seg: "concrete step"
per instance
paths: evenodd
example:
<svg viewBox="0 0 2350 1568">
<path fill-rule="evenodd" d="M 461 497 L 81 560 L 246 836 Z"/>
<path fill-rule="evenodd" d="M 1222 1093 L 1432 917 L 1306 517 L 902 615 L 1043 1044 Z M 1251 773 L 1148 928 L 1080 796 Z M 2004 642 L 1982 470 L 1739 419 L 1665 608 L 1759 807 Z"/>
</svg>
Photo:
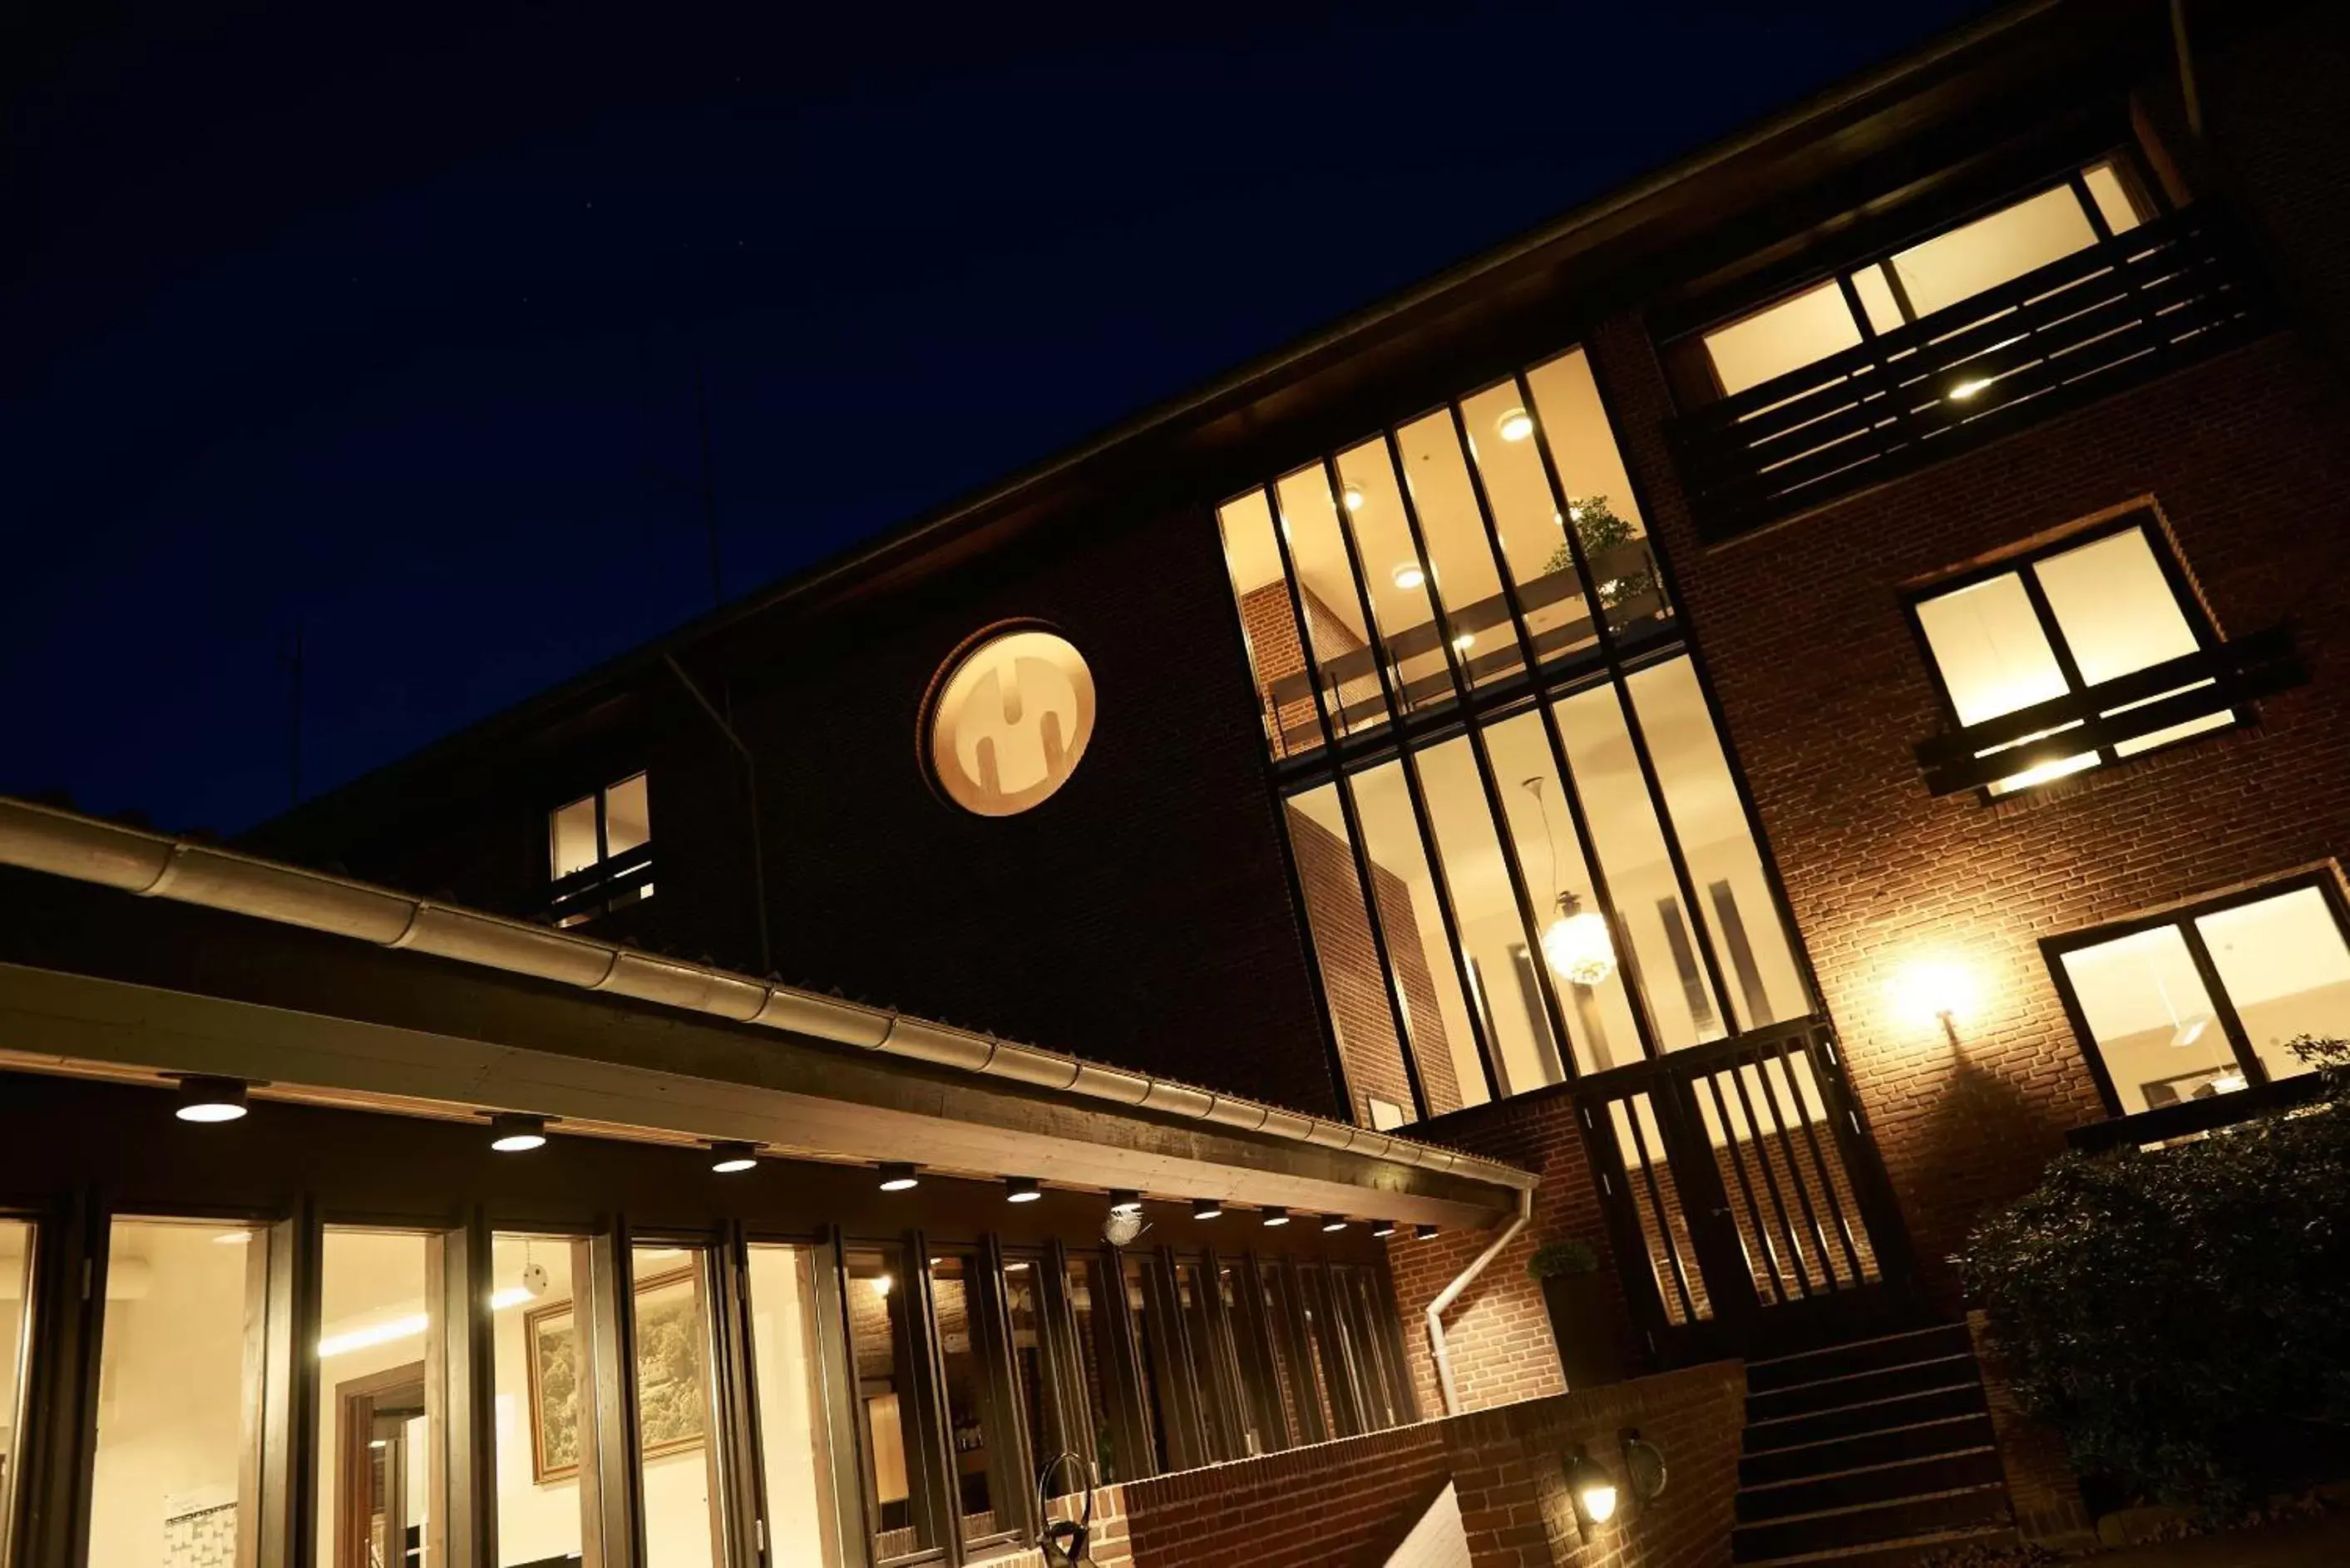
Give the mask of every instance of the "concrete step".
<svg viewBox="0 0 2350 1568">
<path fill-rule="evenodd" d="M 1905 1568 L 1929 1553 L 1978 1546 L 2011 1546 L 2019 1540 L 2014 1530 L 2006 1524 L 1929 1532 L 1893 1541 L 1833 1548 L 1743 1562 L 1741 1568 Z"/>
<path fill-rule="evenodd" d="M 1753 1522 L 1925 1494 L 1947 1492 L 1981 1484 L 2003 1482 L 2003 1475 L 1996 1448 L 1987 1444 L 1980 1447 L 1913 1458 L 1884 1459 L 1840 1470 L 1742 1489 L 1736 1498 L 1736 1516 L 1742 1522 Z"/>
<path fill-rule="evenodd" d="M 1845 1342 L 1790 1355 L 1747 1362 L 1749 1397 L 1832 1377 L 1972 1352 L 1971 1339 L 1963 1323 L 1933 1324 Z"/>
<path fill-rule="evenodd" d="M 1750 1422 L 1840 1407 L 1980 1378 L 1978 1368 L 1970 1351 L 1918 1361 L 1838 1375 L 1787 1386 L 1761 1395 L 1750 1392 L 1746 1409 Z"/>
<path fill-rule="evenodd" d="M 1995 1439 L 1989 1415 L 1978 1413 L 1944 1417 L 1750 1454 L 1740 1460 L 1740 1485 L 1753 1487 L 1845 1470 L 1866 1465 L 1945 1453 L 1992 1444 Z"/>
<path fill-rule="evenodd" d="M 1976 1370 L 1970 1362 L 1947 1376 L 1945 1386 L 1815 1409 L 1798 1414 L 1756 1419 L 1751 1412 L 1743 1436 L 1743 1451 L 1748 1455 L 1904 1427 L 1942 1417 L 1981 1413 L 1988 1405 Z"/>
<path fill-rule="evenodd" d="M 1995 1481 L 1929 1493 L 1824 1510 L 1735 1526 L 1732 1536 L 1733 1562 L 1743 1564 L 1825 1552 L 1839 1547 L 1878 1546 L 1935 1532 L 1987 1529 L 2012 1523 L 2004 1484 Z"/>
</svg>

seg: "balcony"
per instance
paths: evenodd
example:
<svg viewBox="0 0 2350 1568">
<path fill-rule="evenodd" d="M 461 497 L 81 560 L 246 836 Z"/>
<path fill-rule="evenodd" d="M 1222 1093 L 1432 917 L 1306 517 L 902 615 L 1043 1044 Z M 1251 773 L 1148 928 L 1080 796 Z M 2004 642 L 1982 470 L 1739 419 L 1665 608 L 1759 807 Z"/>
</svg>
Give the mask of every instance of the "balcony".
<svg viewBox="0 0 2350 1568">
<path fill-rule="evenodd" d="M 581 925 L 617 909 L 653 897 L 653 846 L 648 841 L 550 882 L 528 916 L 562 929 Z"/>
<path fill-rule="evenodd" d="M 1960 303 L 1683 416 L 1669 431 L 1701 536 L 1717 542 L 1836 499 L 2251 338 L 2273 325 L 2273 313 L 2241 243 L 2219 214 L 2199 207 L 2142 224 Z"/>
</svg>

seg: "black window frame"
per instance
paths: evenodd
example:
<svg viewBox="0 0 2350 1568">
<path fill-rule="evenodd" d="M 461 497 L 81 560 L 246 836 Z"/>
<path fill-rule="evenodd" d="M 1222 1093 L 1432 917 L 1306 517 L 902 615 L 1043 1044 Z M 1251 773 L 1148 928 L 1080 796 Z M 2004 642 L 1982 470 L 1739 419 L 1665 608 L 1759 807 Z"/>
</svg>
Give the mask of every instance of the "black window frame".
<svg viewBox="0 0 2350 1568">
<path fill-rule="evenodd" d="M 1838 285 L 1863 342 L 1881 332 L 1860 302 L 1854 278 L 1871 268 L 1881 268 L 1905 327 L 1920 319 L 1889 264 L 1895 256 L 2063 185 L 2071 187 L 2097 240 L 2111 238 L 2106 220 L 2085 186 L 2086 172 L 2109 162 L 2143 225 L 2181 211 L 2135 141 L 2108 131 L 2093 141 L 2070 143 L 2060 152 L 2045 152 L 2027 162 L 1997 165 L 1988 177 L 1981 173 L 1954 190 L 1909 204 L 1875 224 L 1863 222 L 1802 249 L 1787 260 L 1666 314 L 1671 325 L 1655 337 L 1678 412 L 1692 413 L 1727 397 L 1704 343 L 1707 336 L 1831 283 Z"/>
<path fill-rule="evenodd" d="M 2274 1080 L 2261 1061 L 2196 923 L 2199 918 L 2313 888 L 2318 890 L 2345 942 L 2350 944 L 2350 900 L 2336 867 L 2314 867 L 2244 886 L 2146 914 L 2040 939 L 2041 955 L 2110 1119 L 2153 1127 L 2190 1121 L 2205 1126 L 2221 1125 L 2236 1116 L 2218 1116 L 2204 1107 L 2249 1115 L 2278 1096 L 2262 1092 L 2300 1083 L 2314 1074 Z M 2245 1089 L 2208 1101 L 2138 1113 L 2126 1112 L 2063 961 L 2065 954 L 2167 927 L 2178 929 L 2246 1083 Z M 2178 1107 L 2195 1111 L 2191 1118 L 2167 1115 Z"/>
<path fill-rule="evenodd" d="M 1371 957 L 1388 983 L 1381 987 L 1409 1098 L 1403 1127 L 1433 1119 L 1416 1035 L 1382 910 L 1355 791 L 1360 778 L 1392 761 L 1401 768 L 1451 964 L 1434 978 L 1457 986 L 1465 1004 L 1477 994 L 1452 905 L 1452 885 L 1419 777 L 1420 758 L 1455 736 L 1470 736 L 1492 834 L 1518 909 L 1525 952 L 1538 956 L 1547 905 L 1526 880 L 1484 737 L 1494 726 L 1527 711 L 1540 713 L 1548 757 L 1598 911 L 1608 923 L 1644 1065 L 1668 1056 L 1643 987 L 1631 914 L 1617 908 L 1583 809 L 1559 710 L 1569 700 L 1603 686 L 1613 691 L 1674 879 L 1694 959 L 1728 1037 L 1755 1029 L 1708 923 L 1629 683 L 1631 678 L 1656 665 L 1689 659 L 1802 988 L 1803 1019 L 1825 1016 L 1818 983 L 1733 742 L 1703 662 L 1679 614 L 1680 594 L 1662 542 L 1648 528 L 1656 514 L 1602 367 L 1587 332 L 1573 336 L 1445 398 L 1412 400 L 1402 416 L 1362 420 L 1372 431 L 1336 443 L 1216 504 L 1208 519 L 1222 538 L 1223 507 L 1261 497 L 1291 618 L 1309 674 L 1318 670 L 1295 552 L 1282 527 L 1281 483 L 1318 471 L 1328 489 L 1381 705 L 1381 718 L 1368 728 L 1342 726 L 1321 679 L 1309 680 L 1315 741 L 1300 750 L 1266 742 L 1265 774 L 1284 825 L 1284 861 L 1328 1067 L 1347 1120 L 1369 1126 L 1371 1091 L 1354 1083 L 1336 1034 L 1288 811 L 1292 801 L 1328 787 L 1338 805 Z M 1388 639 L 1372 603 L 1356 526 L 1342 502 L 1341 455 L 1382 441 L 1390 470 L 1405 474 L 1400 433 L 1435 415 L 1451 420 L 1481 538 L 1493 563 L 1517 660 L 1507 677 L 1477 681 L 1455 644 L 1440 639 L 1452 691 L 1441 700 L 1413 705 L 1398 701 Z M 1505 387 L 1533 420 L 1529 441 L 1557 516 L 1574 504 L 1531 379 L 1547 365 L 1581 352 L 1602 423 L 1621 463 L 1655 583 L 1658 618 L 1617 622 L 1578 529 L 1562 526 L 1562 544 L 1591 613 L 1592 644 L 1544 659 L 1503 544 L 1503 527 L 1469 434 L 1468 404 Z M 1565 1084 L 1585 1077 L 1574 1055 L 1565 987 L 1537 956 L 1527 971 Z M 1487 1104 L 1557 1084 L 1505 1090 L 1499 1049 L 1473 1003 L 1463 1013 Z M 1419 560 L 1435 559 L 1408 483 L 1401 498 L 1402 519 Z M 1232 624 L 1253 692 L 1258 669 L 1236 597 Z M 1444 596 L 1432 573 L 1424 586 L 1434 626 L 1451 625 Z"/>
<path fill-rule="evenodd" d="M 2257 724 L 2254 699 L 2304 677 L 2282 627 L 2229 642 L 2188 574 L 2167 519 L 2153 497 L 2141 497 L 2021 548 L 1904 590 L 1900 608 L 1934 692 L 1942 732 L 1915 747 L 1928 787 L 1938 795 L 1972 791 L 1982 805 L 2030 797 L 2047 787 Z M 2126 673 L 2093 686 L 2088 683 L 2034 570 L 2040 562 L 2134 531 L 2142 536 L 2196 644 L 2195 653 Z M 2067 688 L 2064 695 L 1964 725 L 1919 612 L 1926 604 L 2008 576 L 2017 576 Z M 2044 762 L 2078 754 L 2093 740 L 2096 763 L 1996 794 L 1991 786 Z M 2223 711 L 2231 722 L 2121 756 L 2117 744 Z M 2067 728 L 2030 742 L 2017 737 L 2053 728 L 2050 717 L 2064 720 Z M 2076 722 L 2090 732 L 2073 740 L 2064 738 Z M 2011 742 L 2014 750 L 1977 755 Z"/>
<path fill-rule="evenodd" d="M 581 925 L 650 898 L 656 844 L 651 823 L 651 767 L 639 766 L 584 792 L 565 792 L 562 799 L 546 806 L 540 814 L 546 838 L 546 881 L 537 898 L 538 909 L 549 922 L 562 928 Z M 559 877 L 555 874 L 555 817 L 584 801 L 593 801 L 597 857 L 593 862 Z M 608 796 L 613 790 L 639 778 L 644 781 L 648 836 L 642 843 L 616 856 L 609 848 Z"/>
</svg>

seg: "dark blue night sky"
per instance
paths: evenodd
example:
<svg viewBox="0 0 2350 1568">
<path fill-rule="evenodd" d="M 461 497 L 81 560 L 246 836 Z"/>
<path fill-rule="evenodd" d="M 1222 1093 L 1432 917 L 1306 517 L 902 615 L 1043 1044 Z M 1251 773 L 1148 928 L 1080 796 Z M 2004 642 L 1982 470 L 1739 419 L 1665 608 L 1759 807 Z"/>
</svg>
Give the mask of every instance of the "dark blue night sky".
<svg viewBox="0 0 2350 1568">
<path fill-rule="evenodd" d="M 697 472 L 692 364 L 705 362 L 727 594 L 743 593 L 1320 324 L 1950 25 L 1980 5 L 1530 5 L 850 8 L 296 4 L 127 6 L 46 0 L 0 36 L 0 792 L 66 791 L 84 810 L 144 810 L 162 827 L 234 832 L 284 807 L 289 792 L 286 646 L 306 628 L 305 791 L 343 781 L 703 612 L 712 597 L 699 505 L 649 472 Z"/>
</svg>

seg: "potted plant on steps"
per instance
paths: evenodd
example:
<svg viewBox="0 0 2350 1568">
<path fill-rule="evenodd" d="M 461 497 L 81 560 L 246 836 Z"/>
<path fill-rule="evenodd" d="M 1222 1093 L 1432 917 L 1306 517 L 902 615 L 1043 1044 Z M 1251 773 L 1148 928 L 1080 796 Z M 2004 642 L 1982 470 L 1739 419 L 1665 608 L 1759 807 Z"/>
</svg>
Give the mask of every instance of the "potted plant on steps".
<svg viewBox="0 0 2350 1568">
<path fill-rule="evenodd" d="M 1585 1241 L 1572 1238 L 1543 1243 L 1530 1257 L 1527 1272 L 1540 1283 L 1568 1388 L 1582 1389 L 1620 1381 L 1624 1375 L 1619 1355 L 1619 1337 L 1610 1286 L 1596 1249 Z"/>
</svg>

